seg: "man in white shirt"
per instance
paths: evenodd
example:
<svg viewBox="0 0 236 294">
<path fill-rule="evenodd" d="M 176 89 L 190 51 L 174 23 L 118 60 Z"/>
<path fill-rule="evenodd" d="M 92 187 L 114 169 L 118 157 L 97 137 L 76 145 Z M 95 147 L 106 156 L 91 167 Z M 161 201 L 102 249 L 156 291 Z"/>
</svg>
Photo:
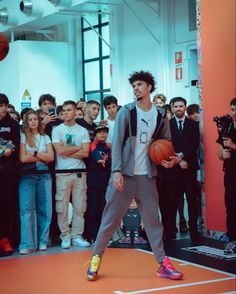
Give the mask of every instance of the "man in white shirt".
<svg viewBox="0 0 236 294">
<path fill-rule="evenodd" d="M 90 246 L 90 243 L 83 239 L 82 236 L 84 229 L 84 214 L 86 210 L 86 199 L 87 197 L 86 192 L 87 188 L 86 179 L 86 172 L 73 173 L 59 174 L 56 175 L 56 210 L 58 218 L 58 223 L 61 233 L 60 237 L 62 241 L 61 246 L 63 249 L 67 249 L 71 247 L 71 244 L 84 247 Z M 76 105 L 74 101 L 67 101 L 63 103 L 64 123 L 54 128 L 52 134 L 52 140 L 56 153 L 56 169 L 85 169 L 85 165 L 82 159 L 88 158 L 90 142 L 88 131 L 75 122 L 76 114 Z M 68 222 L 68 207 L 71 194 L 72 194 L 73 215 L 72 220 L 72 226 L 70 229 Z"/>
</svg>

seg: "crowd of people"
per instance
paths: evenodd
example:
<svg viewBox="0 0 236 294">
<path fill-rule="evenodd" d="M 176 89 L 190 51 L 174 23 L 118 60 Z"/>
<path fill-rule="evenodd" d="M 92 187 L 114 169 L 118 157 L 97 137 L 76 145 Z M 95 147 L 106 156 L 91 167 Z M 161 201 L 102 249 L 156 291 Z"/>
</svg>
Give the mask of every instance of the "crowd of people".
<svg viewBox="0 0 236 294">
<path fill-rule="evenodd" d="M 144 240 L 136 231 L 135 240 L 141 243 L 149 242 L 158 264 L 157 276 L 180 280 L 184 275 L 173 267 L 165 253 L 162 240 L 170 241 L 175 240 L 177 231 L 184 233 L 189 231 L 192 240 L 201 240 L 201 235 L 198 231 L 198 218 L 201 213 L 199 206 L 201 192 L 197 175 L 199 168 L 199 107 L 196 103 L 188 106 L 184 97 L 173 97 L 167 105 L 167 98 L 162 94 L 155 95 L 151 101 L 151 94 L 155 89 L 155 80 L 149 72 L 140 71 L 131 74 L 129 80 L 135 96 L 135 101 L 120 107 L 115 96 L 107 96 L 103 101 L 103 105 L 94 100 L 85 101 L 82 97 L 78 103 L 68 100 L 56 108 L 56 98 L 49 94 L 41 95 L 38 102 L 39 110 L 27 108 L 18 113 L 5 94 L 0 94 L 0 142 L 1 146 L 0 161 L 0 182 L 1 190 L 0 213 L 0 255 L 11 255 L 14 251 L 14 247 L 19 245 L 19 254 L 28 254 L 38 250 L 47 250 L 50 242 L 60 236 L 61 248 L 66 250 L 72 246 L 88 247 L 94 245 L 94 250 L 87 274 L 88 280 L 96 280 L 102 256 L 109 240 L 130 240 L 130 231 L 120 233 L 120 224 L 131 204 L 140 209 L 140 224 L 144 228 L 148 240 Z M 225 161 L 225 175 L 227 218 L 227 226 L 229 238 L 233 243 L 236 239 L 232 218 L 235 203 L 232 199 L 235 192 L 226 185 L 235 174 L 235 162 L 236 144 L 235 131 L 236 103 L 235 98 L 230 102 L 234 126 L 230 132 L 230 139 L 220 138 L 216 141 L 220 144 L 219 158 Z M 149 159 L 148 148 L 152 141 L 158 139 L 172 140 L 176 155 L 157 166 Z M 106 109 L 108 117 L 99 122 L 96 121 L 102 105 Z M 184 215 L 184 194 L 188 205 L 188 222 Z M 71 223 L 68 216 L 70 201 L 73 208 Z M 177 210 L 179 214 L 179 227 L 176 227 Z M 159 218 L 159 209 L 161 213 L 161 222 Z"/>
</svg>

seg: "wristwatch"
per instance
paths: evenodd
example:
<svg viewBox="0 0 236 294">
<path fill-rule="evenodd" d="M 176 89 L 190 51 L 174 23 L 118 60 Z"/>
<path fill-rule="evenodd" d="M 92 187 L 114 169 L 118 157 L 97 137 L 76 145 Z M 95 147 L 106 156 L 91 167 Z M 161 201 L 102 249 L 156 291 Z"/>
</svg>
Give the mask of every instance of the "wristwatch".
<svg viewBox="0 0 236 294">
<path fill-rule="evenodd" d="M 33 156 L 36 157 L 37 157 L 38 151 L 34 151 Z"/>
<path fill-rule="evenodd" d="M 182 160 L 184 158 L 184 154 L 181 152 L 177 153 L 176 152 L 177 157 L 181 158 Z"/>
</svg>

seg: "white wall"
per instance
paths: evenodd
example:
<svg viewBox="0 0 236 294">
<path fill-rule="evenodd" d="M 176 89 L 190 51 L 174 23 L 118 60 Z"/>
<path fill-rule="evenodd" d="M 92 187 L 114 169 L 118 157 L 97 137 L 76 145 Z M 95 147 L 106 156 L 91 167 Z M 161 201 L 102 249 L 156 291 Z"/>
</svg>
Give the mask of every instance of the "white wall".
<svg viewBox="0 0 236 294">
<path fill-rule="evenodd" d="M 149 7 L 140 1 L 130 0 L 126 1 L 147 26 L 154 36 L 152 36 L 125 4 L 115 7 L 111 19 L 111 29 L 110 38 L 111 46 L 115 49 L 111 53 L 111 60 L 113 72 L 112 77 L 112 93 L 119 98 L 120 105 L 133 100 L 132 90 L 127 80 L 131 72 L 135 70 L 148 70 L 155 76 L 157 83 L 157 89 L 154 93 L 164 93 L 169 99 L 175 96 L 182 96 L 186 98 L 189 104 L 195 102 L 197 97 L 191 98 L 191 84 L 189 72 L 190 68 L 190 49 L 197 49 L 196 31 L 189 31 L 188 26 L 188 0 L 161 0 L 158 6 L 159 1 L 148 1 Z M 183 79 L 176 82 L 175 73 L 175 53 L 180 51 L 183 53 L 183 61 L 182 65 L 183 73 Z M 155 39 L 156 37 L 160 42 L 159 44 Z M 190 69 L 193 70 L 193 63 Z"/>
<path fill-rule="evenodd" d="M 64 100 L 71 99 L 76 100 L 74 74 L 74 59 L 70 53 L 71 49 L 69 43 L 49 42 L 24 41 L 11 42 L 9 55 L 0 64 L 0 86 L 1 92 L 6 93 L 11 103 L 15 105 L 18 111 L 20 112 L 23 93 L 27 89 L 31 95 L 32 101 L 32 107 L 38 108 L 38 99 L 41 94 L 45 93 L 49 93 L 56 97 L 57 104 L 61 104 Z"/>
<path fill-rule="evenodd" d="M 184 96 L 189 103 L 197 102 L 197 92 L 191 86 L 191 77 L 197 73 L 193 63 L 189 60 L 192 50 L 197 48 L 196 39 L 196 31 L 188 32 L 188 0 L 169 0 L 143 1 L 125 0 L 128 4 L 141 19 L 152 33 L 149 32 L 129 8 L 124 4 L 112 6 L 113 10 L 111 14 L 110 25 L 110 43 L 112 48 L 111 55 L 112 72 L 111 85 L 111 93 L 117 96 L 121 105 L 133 100 L 133 93 L 128 81 L 130 73 L 137 70 L 147 70 L 153 73 L 157 81 L 157 89 L 154 93 L 164 93 L 169 99 L 175 96 Z M 43 93 L 50 93 L 56 96 L 59 104 L 66 99 L 77 99 L 82 96 L 82 78 L 80 18 L 74 21 L 70 21 L 67 26 L 68 32 L 68 43 L 52 42 L 18 41 L 12 42 L 10 52 L 6 59 L 0 63 L 0 90 L 8 95 L 12 103 L 17 105 L 17 109 L 20 110 L 20 99 L 27 88 L 32 96 L 33 106 L 37 106 L 38 97 Z M 183 78 L 180 82 L 175 80 L 175 53 L 179 51 L 183 53 Z"/>
<path fill-rule="evenodd" d="M 163 64 L 167 63 L 164 57 L 165 52 L 163 49 L 163 44 L 155 40 L 155 38 L 161 42 L 163 34 L 163 19 L 157 15 L 154 11 L 149 8 L 143 3 L 132 0 L 128 1 L 128 3 L 138 16 L 141 17 L 143 22 L 144 22 L 154 35 L 154 38 L 125 4 L 121 5 L 118 9 L 114 8 L 113 14 L 111 17 L 110 43 L 115 52 L 111 52 L 112 73 L 112 92 L 118 99 L 120 104 L 122 105 L 133 100 L 133 93 L 128 81 L 128 77 L 133 71 L 146 70 L 151 72 L 157 80 L 159 91 L 163 91 L 164 79 L 164 74 L 162 74 Z M 157 1 L 156 3 L 150 3 L 155 10 L 158 10 Z"/>
</svg>

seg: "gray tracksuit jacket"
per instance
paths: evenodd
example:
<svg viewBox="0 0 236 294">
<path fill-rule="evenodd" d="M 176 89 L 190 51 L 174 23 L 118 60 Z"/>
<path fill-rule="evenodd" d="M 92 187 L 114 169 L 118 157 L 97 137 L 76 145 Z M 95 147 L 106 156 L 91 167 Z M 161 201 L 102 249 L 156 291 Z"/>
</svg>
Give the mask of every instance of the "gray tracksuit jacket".
<svg viewBox="0 0 236 294">
<path fill-rule="evenodd" d="M 132 102 L 122 107 L 119 111 L 117 115 L 114 129 L 112 145 L 112 173 L 118 171 L 127 176 L 134 176 L 134 153 L 136 140 L 137 128 L 137 115 L 136 102 Z M 152 140 L 160 139 L 164 139 L 171 140 L 171 136 L 168 118 L 165 115 L 165 111 L 163 108 L 156 106 L 158 111 L 156 128 L 153 134 Z M 155 177 L 157 173 L 155 164 L 151 162 L 150 158 L 147 155 L 148 177 Z"/>
</svg>

